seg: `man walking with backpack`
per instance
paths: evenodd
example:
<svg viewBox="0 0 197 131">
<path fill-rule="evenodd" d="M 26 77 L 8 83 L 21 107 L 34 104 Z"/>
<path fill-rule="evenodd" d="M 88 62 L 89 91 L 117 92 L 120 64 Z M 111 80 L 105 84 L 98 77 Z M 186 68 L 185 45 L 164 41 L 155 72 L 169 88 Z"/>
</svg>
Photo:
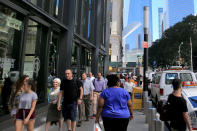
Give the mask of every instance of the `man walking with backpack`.
<svg viewBox="0 0 197 131">
<path fill-rule="evenodd" d="M 64 119 L 65 122 L 66 120 L 68 131 L 76 131 L 76 127 L 77 111 L 77 105 L 80 105 L 82 103 L 83 91 L 82 84 L 80 80 L 73 78 L 73 76 L 72 71 L 68 69 L 68 70 L 65 71 L 65 79 L 62 80 L 62 83 L 60 87 L 60 91 L 57 108 L 59 109 L 57 110 L 62 110 L 62 112 Z M 63 98 L 62 109 L 61 108 L 61 102 L 63 96 Z"/>
<path fill-rule="evenodd" d="M 181 80 L 176 78 L 177 79 L 174 79 L 172 83 L 173 87 L 173 93 L 169 95 L 168 100 L 168 102 L 170 106 L 169 110 L 171 118 L 170 119 L 170 123 L 171 131 L 186 131 L 187 126 L 189 130 L 189 131 L 193 131 L 192 130 L 189 118 L 187 104 L 185 99 L 183 98 L 182 93 L 182 82 Z"/>
</svg>

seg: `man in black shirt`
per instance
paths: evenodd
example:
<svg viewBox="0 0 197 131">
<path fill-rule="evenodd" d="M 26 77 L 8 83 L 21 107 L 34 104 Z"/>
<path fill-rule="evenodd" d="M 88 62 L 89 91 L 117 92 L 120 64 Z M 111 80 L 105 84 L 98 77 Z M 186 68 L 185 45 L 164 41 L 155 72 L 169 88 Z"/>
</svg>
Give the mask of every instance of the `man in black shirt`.
<svg viewBox="0 0 197 131">
<path fill-rule="evenodd" d="M 170 125 L 172 129 L 170 130 L 175 131 L 186 131 L 187 126 L 189 130 L 189 131 L 193 131 L 192 130 L 190 123 L 189 117 L 187 112 L 188 112 L 187 104 L 185 99 L 182 96 L 182 82 L 181 80 L 176 78 L 177 79 L 174 79 L 172 83 L 173 87 L 173 93 L 169 95 L 168 100 L 168 101 L 170 105 L 170 112 L 172 117 L 170 121 Z"/>
<path fill-rule="evenodd" d="M 81 104 L 82 103 L 83 91 L 82 84 L 80 80 L 73 78 L 73 75 L 71 70 L 66 70 L 65 73 L 65 77 L 62 81 L 60 88 L 60 92 L 58 101 L 58 105 L 57 106 L 58 110 L 61 110 L 61 100 L 63 95 L 62 112 L 64 119 L 67 123 L 67 125 L 68 131 L 76 131 L 76 127 L 77 109 L 77 105 Z"/>
</svg>

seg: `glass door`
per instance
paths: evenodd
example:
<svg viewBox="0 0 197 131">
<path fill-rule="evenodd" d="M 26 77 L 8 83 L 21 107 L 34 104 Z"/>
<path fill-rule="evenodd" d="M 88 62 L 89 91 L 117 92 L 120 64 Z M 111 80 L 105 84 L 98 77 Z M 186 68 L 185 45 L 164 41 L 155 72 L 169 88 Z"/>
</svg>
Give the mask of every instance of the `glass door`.
<svg viewBox="0 0 197 131">
<path fill-rule="evenodd" d="M 52 87 L 52 82 L 54 77 L 55 79 L 55 76 L 58 76 L 58 66 L 59 52 L 58 54 L 59 50 L 58 52 L 59 46 L 59 34 L 56 32 L 51 32 L 51 36 L 49 48 L 49 57 L 48 72 L 49 70 L 48 75 L 48 88 Z"/>
<path fill-rule="evenodd" d="M 24 66 L 24 70 L 23 74 L 25 74 L 29 76 L 30 78 L 34 79 L 37 85 L 36 90 L 37 93 L 39 98 L 39 102 L 45 101 L 46 92 L 45 87 L 45 78 L 47 77 L 46 74 L 46 68 L 47 48 L 47 36 L 48 28 L 47 28 L 41 24 L 36 22 L 32 20 L 29 20 L 28 23 L 28 31 L 25 50 Z"/>
</svg>

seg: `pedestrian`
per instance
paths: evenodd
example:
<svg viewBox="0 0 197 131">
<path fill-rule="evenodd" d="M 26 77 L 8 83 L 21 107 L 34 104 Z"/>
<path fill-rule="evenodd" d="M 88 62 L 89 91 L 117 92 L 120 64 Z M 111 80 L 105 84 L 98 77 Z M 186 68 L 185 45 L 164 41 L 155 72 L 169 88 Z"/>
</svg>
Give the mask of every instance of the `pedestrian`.
<svg viewBox="0 0 197 131">
<path fill-rule="evenodd" d="M 92 83 L 95 78 L 93 74 L 91 73 L 93 72 L 89 72 L 89 76 L 88 79 L 92 81 Z"/>
<path fill-rule="evenodd" d="M 20 77 L 16 82 L 12 88 L 11 94 L 9 100 L 8 104 L 8 108 L 10 112 L 11 116 L 13 120 L 14 126 L 16 122 L 16 112 L 18 108 L 19 104 L 19 99 L 20 95 L 24 92 L 24 83 L 30 78 L 28 77 L 30 76 L 24 75 Z"/>
<path fill-rule="evenodd" d="M 59 121 L 59 131 L 63 131 L 62 130 L 63 121 L 61 111 L 57 110 L 57 103 L 60 91 L 60 87 L 61 81 L 59 78 L 55 78 L 53 81 L 53 88 L 51 88 L 48 96 L 48 100 L 49 106 L 47 116 L 46 122 L 45 131 L 48 131 L 50 127 L 50 125 L 52 125 L 53 123 L 57 124 L 55 123 Z"/>
<path fill-rule="evenodd" d="M 72 71 L 69 69 L 68 68 L 65 72 L 65 78 L 63 79 L 60 87 L 60 91 L 58 101 L 57 108 L 60 112 L 61 108 L 61 107 L 60 103 L 63 96 L 62 109 L 62 114 L 64 118 L 64 122 L 65 120 L 67 124 L 68 131 L 76 131 L 76 127 L 77 109 L 77 105 L 80 105 L 82 103 L 83 91 L 82 85 L 81 81 L 73 77 Z"/>
<path fill-rule="evenodd" d="M 129 93 L 125 90 L 124 89 L 119 87 L 118 85 L 120 85 L 120 81 L 117 75 L 109 75 L 108 77 L 107 75 L 108 83 L 108 88 L 103 91 L 100 96 L 98 105 L 98 109 L 96 117 L 96 123 L 99 123 L 99 119 L 101 115 L 102 117 L 105 130 L 106 131 L 126 131 L 129 121 L 129 119 L 133 119 L 133 112 L 132 105 Z"/>
<path fill-rule="evenodd" d="M 85 106 L 85 111 L 86 121 L 89 121 L 90 110 L 90 106 L 91 102 L 93 99 L 93 92 L 94 88 L 93 84 L 91 80 L 87 79 L 87 74 L 85 73 L 82 74 L 83 91 L 84 94 L 83 95 L 83 102 Z M 79 121 L 77 125 L 79 127 L 80 127 L 82 122 L 83 108 L 81 103 L 78 107 L 79 111 Z"/>
<path fill-rule="evenodd" d="M 125 80 L 121 74 L 118 74 L 117 77 L 119 78 L 120 82 L 120 87 L 123 88 L 124 88 Z"/>
<path fill-rule="evenodd" d="M 180 79 L 176 78 L 177 79 L 174 79 L 172 83 L 173 87 L 173 93 L 169 95 L 168 100 L 168 102 L 170 106 L 171 111 L 169 111 L 170 113 L 169 115 L 171 116 L 170 125 L 172 131 L 186 131 L 187 126 L 189 130 L 189 131 L 193 131 L 192 130 L 189 118 L 187 104 L 185 99 L 183 98 L 182 93 L 182 81 Z"/>
<path fill-rule="evenodd" d="M 135 85 L 132 81 L 131 77 L 128 77 L 128 81 L 125 82 L 124 88 L 127 92 L 128 90 L 129 95 L 130 94 L 132 100 L 132 91 L 135 86 Z"/>
<path fill-rule="evenodd" d="M 93 82 L 93 83 L 95 90 L 94 88 L 94 93 L 93 108 L 93 113 L 92 120 L 95 116 L 96 117 L 97 108 L 98 100 L 99 97 L 101 93 L 106 87 L 105 83 L 107 82 L 103 79 L 103 78 L 101 73 L 98 73 L 97 76 Z"/>
<path fill-rule="evenodd" d="M 23 131 L 24 127 L 25 124 L 27 128 L 27 131 L 33 131 L 34 129 L 35 117 L 35 109 L 38 97 L 36 93 L 35 92 L 35 84 L 33 80 L 29 79 L 24 83 L 24 92 L 20 95 L 19 100 L 19 105 L 16 116 L 16 131 Z"/>
</svg>

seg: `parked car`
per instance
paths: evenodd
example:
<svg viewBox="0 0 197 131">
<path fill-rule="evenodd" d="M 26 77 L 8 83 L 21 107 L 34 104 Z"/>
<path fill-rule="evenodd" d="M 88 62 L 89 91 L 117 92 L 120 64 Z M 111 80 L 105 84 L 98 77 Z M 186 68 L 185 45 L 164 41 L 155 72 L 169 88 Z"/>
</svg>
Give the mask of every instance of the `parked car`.
<svg viewBox="0 0 197 131">
<path fill-rule="evenodd" d="M 192 71 L 186 70 L 168 70 L 166 71 L 160 72 L 155 74 L 155 78 L 154 76 L 151 86 L 151 97 L 153 102 L 157 105 L 157 104 L 159 100 L 163 100 L 166 101 L 168 97 L 169 94 L 172 93 L 173 89 L 172 84 L 173 79 L 178 78 L 179 78 L 184 82 L 190 83 L 192 84 L 196 82 L 196 78 L 194 73 Z"/>
</svg>

